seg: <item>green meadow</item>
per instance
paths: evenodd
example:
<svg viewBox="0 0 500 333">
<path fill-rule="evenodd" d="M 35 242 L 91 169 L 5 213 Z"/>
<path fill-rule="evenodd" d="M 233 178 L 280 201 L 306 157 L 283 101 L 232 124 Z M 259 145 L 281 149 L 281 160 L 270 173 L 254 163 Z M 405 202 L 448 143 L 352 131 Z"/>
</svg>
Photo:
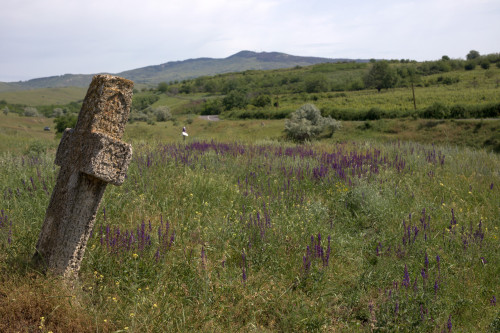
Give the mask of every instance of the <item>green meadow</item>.
<svg viewBox="0 0 500 333">
<path fill-rule="evenodd" d="M 500 229 L 500 104 L 498 55 L 491 55 L 491 66 L 477 64 L 466 70 L 464 61 L 444 59 L 434 62 L 391 61 L 389 65 L 397 79 L 389 89 L 370 87 L 365 75 L 374 64 L 341 63 L 277 70 L 222 74 L 137 89 L 123 140 L 133 145 L 133 158 L 122 186 L 107 186 L 77 281 L 68 282 L 37 270 L 31 261 L 59 168 L 53 164 L 61 134 L 55 131 L 62 119 L 68 126 L 85 93 L 74 90 L 36 90 L 0 93 L 0 197 L 0 332 L 467 332 L 500 332 Z M 285 129 L 286 117 L 306 103 L 315 103 L 323 115 L 341 120 L 342 127 L 329 136 L 322 132 L 316 139 L 298 144 L 287 139 Z M 202 115 L 217 115 L 221 121 L 206 120 Z M 185 125 L 189 136 L 185 139 L 180 132 Z"/>
<path fill-rule="evenodd" d="M 67 332 L 234 332 L 331 332 L 494 332 L 500 329 L 498 304 L 500 267 L 499 155 L 478 145 L 498 132 L 499 120 L 444 120 L 404 119 L 343 122 L 343 128 L 330 137 L 299 145 L 284 140 L 284 120 L 235 120 L 209 121 L 193 116 L 177 116 L 175 120 L 151 125 L 139 121 L 127 125 L 124 139 L 134 146 L 134 155 L 125 183 L 119 187 L 109 185 L 99 209 L 96 224 L 88 245 L 78 281 L 68 285 L 56 277 L 38 272 L 30 263 L 58 170 L 53 162 L 58 139 L 54 132 L 43 131 L 53 120 L 0 114 L 1 155 L 0 160 L 0 331 Z M 186 124 L 190 135 L 184 142 L 179 131 Z"/>
</svg>

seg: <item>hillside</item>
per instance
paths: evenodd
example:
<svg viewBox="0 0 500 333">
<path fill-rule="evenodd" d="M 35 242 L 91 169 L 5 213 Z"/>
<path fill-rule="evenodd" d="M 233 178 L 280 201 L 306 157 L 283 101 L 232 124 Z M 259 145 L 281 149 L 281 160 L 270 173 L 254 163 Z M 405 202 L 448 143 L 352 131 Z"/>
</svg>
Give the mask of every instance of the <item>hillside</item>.
<svg viewBox="0 0 500 333">
<path fill-rule="evenodd" d="M 181 61 L 174 61 L 161 64 L 134 69 L 114 74 L 131 80 L 137 84 L 150 85 L 155 85 L 161 82 L 181 81 L 187 79 L 195 78 L 201 76 L 212 75 L 231 72 L 239 72 L 249 70 L 263 70 L 285 68 L 289 68 L 297 66 L 306 66 L 320 63 L 350 61 L 363 62 L 367 62 L 367 60 L 334 59 L 315 57 L 306 57 L 296 56 L 275 52 L 264 52 L 258 53 L 250 51 L 242 51 L 223 59 L 205 58 L 190 59 Z M 94 74 L 65 74 L 65 75 L 40 78 L 19 82 L 12 82 L 8 83 L 0 82 L 0 92 L 53 87 L 53 88 L 73 86 L 78 87 L 86 87 L 90 84 L 91 79 Z"/>
</svg>

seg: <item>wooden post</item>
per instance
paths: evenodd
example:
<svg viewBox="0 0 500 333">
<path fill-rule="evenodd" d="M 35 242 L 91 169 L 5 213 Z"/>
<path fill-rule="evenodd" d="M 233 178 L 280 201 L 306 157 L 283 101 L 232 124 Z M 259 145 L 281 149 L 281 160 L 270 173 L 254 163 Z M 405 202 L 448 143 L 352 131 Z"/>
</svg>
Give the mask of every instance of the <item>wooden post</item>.
<svg viewBox="0 0 500 333">
<path fill-rule="evenodd" d="M 415 97 L 414 84 L 412 80 L 412 90 L 413 96 L 414 110 L 418 109 L 416 107 L 416 101 Z"/>
<path fill-rule="evenodd" d="M 103 194 L 108 183 L 119 185 L 123 183 L 132 155 L 132 146 L 120 140 L 129 116 L 132 94 L 133 82 L 119 77 L 108 75 L 95 75 L 90 85 L 82 106 L 75 128 L 65 130 L 56 154 L 55 164 L 61 166 L 36 247 L 36 252 L 33 258 L 34 263 L 55 274 L 73 278 L 78 272 L 84 255 L 87 242 L 93 228 L 97 211 Z"/>
</svg>

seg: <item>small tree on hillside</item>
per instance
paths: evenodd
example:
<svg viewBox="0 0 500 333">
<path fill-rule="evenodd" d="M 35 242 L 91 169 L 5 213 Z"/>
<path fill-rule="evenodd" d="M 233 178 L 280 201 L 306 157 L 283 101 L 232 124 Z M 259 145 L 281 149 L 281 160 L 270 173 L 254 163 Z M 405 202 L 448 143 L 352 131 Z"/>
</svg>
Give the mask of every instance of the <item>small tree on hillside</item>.
<svg viewBox="0 0 500 333">
<path fill-rule="evenodd" d="M 168 88 L 168 84 L 165 82 L 160 82 L 158 85 L 157 90 L 162 93 L 166 93 L 167 92 L 169 87 Z"/>
<path fill-rule="evenodd" d="M 35 107 L 31 107 L 29 106 L 24 108 L 24 116 L 29 117 L 38 117 L 39 115 L 38 111 Z"/>
<path fill-rule="evenodd" d="M 160 122 L 164 122 L 170 120 L 172 117 L 172 115 L 168 106 L 160 106 L 154 109 L 153 110 L 154 115 L 155 113 L 156 121 Z"/>
<path fill-rule="evenodd" d="M 475 50 L 471 50 L 466 56 L 467 61 L 468 60 L 472 60 L 476 59 L 480 57 L 480 53 L 479 52 Z"/>
<path fill-rule="evenodd" d="M 306 140 L 309 140 L 314 138 L 324 131 L 331 131 L 330 135 L 333 135 L 334 131 L 340 128 L 341 126 L 340 122 L 330 117 L 322 117 L 319 109 L 314 104 L 305 104 L 294 112 L 291 115 L 290 119 L 287 119 L 285 123 L 285 131 L 288 137 L 294 140 L 302 142 Z"/>
<path fill-rule="evenodd" d="M 382 88 L 386 89 L 394 87 L 397 81 L 397 77 L 395 71 L 390 67 L 389 62 L 385 61 L 380 61 L 374 63 L 364 79 L 366 87 L 370 87 L 375 88 L 380 92 Z"/>
</svg>

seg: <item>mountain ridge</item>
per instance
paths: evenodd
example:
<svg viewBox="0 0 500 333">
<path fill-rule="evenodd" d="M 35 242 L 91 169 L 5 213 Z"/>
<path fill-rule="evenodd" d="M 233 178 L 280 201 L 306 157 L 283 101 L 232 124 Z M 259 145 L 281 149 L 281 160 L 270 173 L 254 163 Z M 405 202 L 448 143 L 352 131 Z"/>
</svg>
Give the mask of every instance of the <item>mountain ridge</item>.
<svg viewBox="0 0 500 333">
<path fill-rule="evenodd" d="M 224 58 L 210 58 L 206 57 L 167 62 L 157 65 L 152 65 L 115 73 L 75 74 L 68 74 L 31 79 L 26 81 L 12 82 L 0 82 L 0 92 L 24 90 L 41 88 L 80 87 L 87 87 L 90 83 L 93 76 L 97 74 L 114 74 L 132 80 L 137 84 L 146 85 L 156 85 L 161 82 L 181 81 L 187 79 L 191 79 L 202 76 L 209 76 L 233 72 L 240 72 L 248 70 L 267 70 L 311 65 L 330 62 L 365 62 L 369 60 L 361 59 L 331 58 L 296 56 L 278 52 L 257 52 L 244 50 Z"/>
</svg>

